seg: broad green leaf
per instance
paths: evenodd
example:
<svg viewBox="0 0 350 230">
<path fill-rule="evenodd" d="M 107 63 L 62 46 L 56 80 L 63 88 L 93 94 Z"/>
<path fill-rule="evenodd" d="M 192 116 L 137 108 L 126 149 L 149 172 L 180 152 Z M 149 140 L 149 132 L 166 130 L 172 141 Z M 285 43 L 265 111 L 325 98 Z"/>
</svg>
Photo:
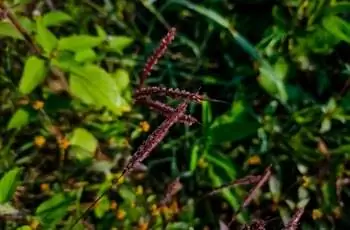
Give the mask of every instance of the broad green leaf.
<svg viewBox="0 0 350 230">
<path fill-rule="evenodd" d="M 65 23 L 73 20 L 73 18 L 69 15 L 64 12 L 60 11 L 56 10 L 58 11 L 51 11 L 44 15 L 43 18 L 43 23 L 46 27 L 55 26 L 59 26 Z"/>
<path fill-rule="evenodd" d="M 102 218 L 105 214 L 105 213 L 109 211 L 110 207 L 110 203 L 108 198 L 107 197 L 103 197 L 98 204 L 94 209 L 95 216 L 98 218 Z"/>
<path fill-rule="evenodd" d="M 32 228 L 28 225 L 24 225 L 26 226 L 22 226 L 15 229 L 17 230 L 32 230 Z"/>
<path fill-rule="evenodd" d="M 350 23 L 344 20 L 337 16 L 331 15 L 332 16 L 325 17 L 322 22 L 323 25 L 325 29 L 338 38 L 349 43 L 350 43 Z"/>
<path fill-rule="evenodd" d="M 71 204 L 73 200 L 72 197 L 67 196 L 63 194 L 60 193 L 55 195 L 49 199 L 40 204 L 36 210 L 36 211 L 35 215 L 39 217 L 41 222 L 46 229 L 54 226 L 61 221 L 63 217 L 67 214 L 69 205 Z"/>
<path fill-rule="evenodd" d="M 231 142 L 240 140 L 250 136 L 256 134 L 258 129 L 260 125 L 257 120 L 250 115 L 247 110 L 248 105 L 245 105 L 242 101 L 238 101 L 233 104 L 231 111 L 227 112 L 216 119 L 210 128 L 210 136 L 213 144 L 218 144 L 224 142 Z"/>
<path fill-rule="evenodd" d="M 281 195 L 281 184 L 280 182 L 275 175 L 272 175 L 269 180 L 269 186 L 272 197 L 272 198 L 276 203 L 280 201 L 279 200 Z"/>
<path fill-rule="evenodd" d="M 284 82 L 283 81 L 284 76 L 279 74 L 286 74 L 283 72 L 276 72 L 278 71 L 282 71 L 281 66 L 278 66 L 274 68 L 271 67 L 269 63 L 265 62 L 263 62 L 263 63 L 259 69 L 260 71 L 260 76 L 258 79 L 258 81 L 265 90 L 273 96 L 279 99 L 282 103 L 286 103 L 288 97 Z M 286 71 L 288 70 L 283 70 Z"/>
<path fill-rule="evenodd" d="M 23 40 L 23 37 L 21 33 L 9 22 L 4 21 L 0 21 L 0 37 L 13 37 L 11 38 L 19 39 Z"/>
<path fill-rule="evenodd" d="M 73 132 L 71 139 L 70 137 L 70 142 L 72 146 L 77 146 L 86 150 L 92 153 L 96 151 L 97 145 L 98 143 L 96 138 L 90 132 L 85 129 L 81 128 L 76 128 Z"/>
<path fill-rule="evenodd" d="M 3 204 L 9 202 L 12 198 L 16 190 L 17 186 L 19 182 L 19 178 L 21 171 L 21 169 L 19 168 L 15 168 L 4 174 L 0 181 L 0 204 Z"/>
<path fill-rule="evenodd" d="M 96 105 L 98 107 L 105 106 L 113 111 L 116 111 L 117 107 L 120 103 L 121 98 L 115 83 L 112 77 L 104 70 L 98 66 L 94 65 L 87 65 L 83 67 L 78 67 L 74 66 L 70 69 L 71 73 L 69 80 L 69 84 L 72 94 L 81 99 L 84 103 Z"/>
<path fill-rule="evenodd" d="M 96 31 L 99 37 L 104 40 L 107 39 L 107 34 L 103 28 L 101 26 L 97 25 L 95 26 L 96 30 Z"/>
<path fill-rule="evenodd" d="M 22 108 L 19 108 L 13 115 L 10 120 L 7 126 L 7 129 L 17 129 L 21 128 L 29 123 L 29 119 L 30 115 L 29 111 Z"/>
<path fill-rule="evenodd" d="M 26 60 L 22 76 L 19 84 L 19 88 L 20 92 L 24 94 L 28 94 L 32 92 L 35 88 L 43 82 L 46 76 L 48 68 L 47 65 L 44 60 L 41 59 L 35 56 L 30 56 Z"/>
<path fill-rule="evenodd" d="M 80 147 L 75 146 L 71 146 L 69 150 L 68 155 L 69 159 L 76 160 L 80 162 L 81 163 L 91 163 L 92 157 L 93 159 L 93 154 L 85 149 Z"/>
<path fill-rule="evenodd" d="M 66 50 L 75 52 L 92 48 L 98 46 L 104 41 L 101 37 L 86 35 L 72 35 L 72 36 L 61 38 L 58 43 L 58 50 Z"/>
<path fill-rule="evenodd" d="M 125 90 L 129 85 L 130 81 L 130 77 L 128 71 L 127 71 L 123 69 L 117 69 L 113 75 L 113 77 L 115 80 L 117 88 L 121 91 Z"/>
<path fill-rule="evenodd" d="M 44 50 L 45 52 L 45 53 L 49 55 L 51 52 L 57 45 L 58 40 L 57 39 L 54 34 L 49 31 L 44 24 L 43 20 L 41 17 L 37 17 L 36 20 L 37 31 L 36 32 L 36 40 Z"/>
<path fill-rule="evenodd" d="M 136 196 L 134 192 L 130 189 L 130 187 L 125 186 L 121 186 L 118 188 L 118 192 L 121 197 L 126 201 L 130 203 L 131 203 L 131 202 L 136 200 Z"/>
<path fill-rule="evenodd" d="M 75 53 L 75 55 L 74 59 L 78 62 L 80 63 L 89 62 L 96 60 L 97 55 L 96 54 L 93 49 L 88 49 L 84 50 L 78 51 Z"/>
<path fill-rule="evenodd" d="M 130 37 L 124 36 L 108 36 L 108 50 L 116 52 L 120 54 L 122 54 L 124 49 L 128 47 L 133 43 L 134 39 Z"/>
</svg>

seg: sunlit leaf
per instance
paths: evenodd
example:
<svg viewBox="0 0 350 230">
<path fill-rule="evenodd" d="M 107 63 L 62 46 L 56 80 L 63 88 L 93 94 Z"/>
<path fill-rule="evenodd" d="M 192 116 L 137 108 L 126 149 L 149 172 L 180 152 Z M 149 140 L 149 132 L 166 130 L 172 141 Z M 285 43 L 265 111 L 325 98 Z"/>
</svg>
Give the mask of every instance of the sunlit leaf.
<svg viewBox="0 0 350 230">
<path fill-rule="evenodd" d="M 51 11 L 47 13 L 43 16 L 43 24 L 47 27 L 54 26 L 58 26 L 62 25 L 62 24 L 73 20 L 73 18 L 69 15 L 64 12 L 56 10 L 57 11 Z"/>
<path fill-rule="evenodd" d="M 19 84 L 19 88 L 20 92 L 24 94 L 28 94 L 32 92 L 35 88 L 43 82 L 46 76 L 48 70 L 47 65 L 44 60 L 41 59 L 35 56 L 30 56 L 26 60 L 22 76 Z"/>
<path fill-rule="evenodd" d="M 3 204 L 11 200 L 12 199 L 17 187 L 19 182 L 19 178 L 21 171 L 21 169 L 19 168 L 15 168 L 5 173 L 2 177 L 0 181 L 0 203 Z"/>
</svg>

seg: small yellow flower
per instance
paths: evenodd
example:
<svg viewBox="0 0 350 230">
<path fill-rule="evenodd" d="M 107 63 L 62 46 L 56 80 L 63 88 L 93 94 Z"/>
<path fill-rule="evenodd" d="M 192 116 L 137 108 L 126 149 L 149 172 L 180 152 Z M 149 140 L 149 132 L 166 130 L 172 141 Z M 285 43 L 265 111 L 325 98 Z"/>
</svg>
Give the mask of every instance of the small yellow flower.
<svg viewBox="0 0 350 230">
<path fill-rule="evenodd" d="M 336 219 L 340 219 L 342 214 L 341 208 L 339 207 L 335 207 L 337 208 L 334 208 L 332 212 L 333 212 L 333 214 Z"/>
<path fill-rule="evenodd" d="M 251 165 L 259 165 L 261 164 L 261 160 L 259 156 L 258 155 L 254 155 L 250 157 L 249 157 L 247 161 L 248 164 Z"/>
<path fill-rule="evenodd" d="M 68 139 L 64 138 L 66 137 L 61 137 L 63 138 L 58 139 L 58 143 L 60 148 L 65 150 L 66 149 L 68 148 L 70 144 Z"/>
<path fill-rule="evenodd" d="M 201 168 L 205 168 L 209 165 L 208 164 L 203 157 L 201 158 L 200 158 L 198 162 L 198 166 Z"/>
<path fill-rule="evenodd" d="M 160 207 L 160 211 L 165 214 L 167 214 L 171 212 L 171 211 L 169 207 L 165 205 L 164 205 Z"/>
<path fill-rule="evenodd" d="M 110 205 L 110 209 L 112 210 L 116 210 L 118 206 L 116 202 L 114 201 L 112 201 Z"/>
<path fill-rule="evenodd" d="M 138 230 L 148 230 L 148 226 L 150 224 L 148 222 L 140 221 L 138 225 Z"/>
<path fill-rule="evenodd" d="M 39 110 L 43 108 L 44 106 L 44 102 L 39 100 L 35 100 L 37 101 L 34 101 L 33 105 L 32 105 L 35 110 Z"/>
<path fill-rule="evenodd" d="M 310 186 L 311 181 L 310 177 L 306 176 L 303 176 L 302 179 L 303 181 L 302 186 L 306 188 Z"/>
<path fill-rule="evenodd" d="M 148 122 L 146 121 L 142 121 L 141 123 L 140 121 L 140 126 L 142 131 L 144 132 L 148 132 L 150 130 L 150 126 Z"/>
<path fill-rule="evenodd" d="M 136 188 L 136 195 L 142 195 L 144 192 L 144 190 L 142 186 L 140 185 L 139 184 Z"/>
<path fill-rule="evenodd" d="M 126 213 L 123 209 L 119 209 L 117 212 L 116 216 L 118 220 L 123 220 L 125 218 L 126 214 Z"/>
<path fill-rule="evenodd" d="M 178 204 L 176 200 L 174 200 L 171 205 L 170 208 L 173 213 L 178 213 L 179 212 L 179 208 Z"/>
<path fill-rule="evenodd" d="M 131 203 L 131 208 L 135 208 L 136 207 L 136 203 L 137 202 L 133 201 Z"/>
<path fill-rule="evenodd" d="M 137 180 L 141 180 L 145 178 L 146 174 L 142 172 L 138 173 L 137 172 L 134 176 L 134 179 Z"/>
<path fill-rule="evenodd" d="M 322 211 L 319 209 L 314 209 L 312 212 L 312 217 L 314 220 L 321 219 L 323 215 Z"/>
<path fill-rule="evenodd" d="M 131 107 L 129 105 L 125 105 L 121 107 L 121 111 L 124 113 L 129 112 L 131 111 Z"/>
<path fill-rule="evenodd" d="M 39 221 L 37 219 L 33 219 L 35 220 L 32 220 L 30 224 L 30 228 L 33 230 L 36 230 L 37 229 L 39 225 Z"/>
<path fill-rule="evenodd" d="M 151 206 L 151 211 L 153 216 L 159 216 L 160 215 L 160 211 L 157 206 L 158 205 L 154 204 Z"/>
<path fill-rule="evenodd" d="M 120 175 L 123 175 L 121 174 L 123 173 L 119 172 L 115 174 L 115 178 L 119 180 L 115 183 L 117 183 L 119 185 L 124 183 L 125 181 L 125 177 Z"/>
<path fill-rule="evenodd" d="M 50 190 L 50 188 L 49 184 L 45 183 L 41 184 L 40 187 L 41 191 L 46 192 Z"/>
<path fill-rule="evenodd" d="M 35 146 L 37 146 L 39 148 L 43 147 L 45 145 L 46 141 L 45 137 L 41 136 L 37 136 L 34 138 L 34 142 Z"/>
</svg>

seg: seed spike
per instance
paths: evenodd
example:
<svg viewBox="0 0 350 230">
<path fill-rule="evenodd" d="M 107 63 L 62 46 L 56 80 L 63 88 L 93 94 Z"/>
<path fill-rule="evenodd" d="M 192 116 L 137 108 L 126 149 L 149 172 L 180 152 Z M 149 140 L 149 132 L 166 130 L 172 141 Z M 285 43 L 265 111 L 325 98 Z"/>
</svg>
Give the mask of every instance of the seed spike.
<svg viewBox="0 0 350 230">
<path fill-rule="evenodd" d="M 234 222 L 237 216 L 240 211 L 248 206 L 251 202 L 255 196 L 258 190 L 259 189 L 265 184 L 270 177 L 272 173 L 271 170 L 272 165 L 269 165 L 265 170 L 263 176 L 262 176 L 260 181 L 250 190 L 247 197 L 245 198 L 243 203 L 231 220 L 228 225 L 230 227 Z"/>
<path fill-rule="evenodd" d="M 151 56 L 147 59 L 146 64 L 145 64 L 140 77 L 140 82 L 139 87 L 143 87 L 146 79 L 150 74 L 153 68 L 157 63 L 159 59 L 163 56 L 169 45 L 174 39 L 176 34 L 176 28 L 174 27 L 173 26 L 163 38 L 161 41 L 159 46 L 158 47 Z"/>
<path fill-rule="evenodd" d="M 170 116 L 173 112 L 174 114 L 175 109 L 168 105 L 159 101 L 154 100 L 150 99 L 152 98 L 146 97 L 136 101 L 136 103 L 140 103 L 145 105 L 149 107 L 151 109 L 161 114 L 166 117 Z M 199 123 L 199 121 L 195 118 L 190 115 L 183 114 L 179 119 L 179 122 L 183 123 L 190 126 L 195 123 Z"/>
</svg>

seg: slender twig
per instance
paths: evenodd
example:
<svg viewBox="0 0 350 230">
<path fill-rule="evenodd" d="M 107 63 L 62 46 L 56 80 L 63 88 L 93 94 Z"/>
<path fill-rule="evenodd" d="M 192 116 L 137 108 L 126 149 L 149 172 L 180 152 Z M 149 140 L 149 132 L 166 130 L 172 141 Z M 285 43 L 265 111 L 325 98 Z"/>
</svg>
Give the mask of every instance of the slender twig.
<svg viewBox="0 0 350 230">
<path fill-rule="evenodd" d="M 41 51 L 40 49 L 35 43 L 32 38 L 26 30 L 22 27 L 20 23 L 15 16 L 11 11 L 6 5 L 3 1 L 0 1 L 0 10 L 6 12 L 6 15 L 7 17 L 18 31 L 20 32 L 25 40 L 28 44 L 33 50 L 37 55 L 41 55 Z"/>
</svg>

